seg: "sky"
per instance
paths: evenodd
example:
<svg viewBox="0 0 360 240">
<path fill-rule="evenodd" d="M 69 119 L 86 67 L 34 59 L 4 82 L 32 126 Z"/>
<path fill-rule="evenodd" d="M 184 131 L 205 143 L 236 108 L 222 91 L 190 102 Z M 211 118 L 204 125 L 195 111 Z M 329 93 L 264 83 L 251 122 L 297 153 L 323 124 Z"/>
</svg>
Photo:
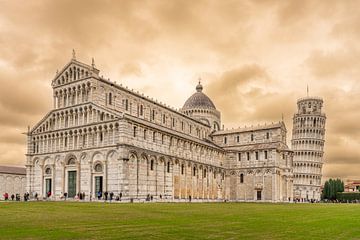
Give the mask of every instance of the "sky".
<svg viewBox="0 0 360 240">
<path fill-rule="evenodd" d="M 222 123 L 226 128 L 241 127 L 280 121 L 283 114 L 288 132 L 288 142 L 291 138 L 292 118 L 297 109 L 296 100 L 305 96 L 308 84 L 310 95 L 324 98 L 324 111 L 327 115 L 325 153 L 323 177 L 360 178 L 360 102 L 358 98 L 360 91 L 359 79 L 360 73 L 360 1 L 306 1 L 239 0 L 213 1 L 193 0 L 171 1 L 166 0 L 136 1 L 79 1 L 40 1 L 0 0 L 0 165 L 21 165 L 25 164 L 26 136 L 21 133 L 27 132 L 27 126 L 34 126 L 52 107 L 52 93 L 51 82 L 57 71 L 70 61 L 74 48 L 77 60 L 90 64 L 93 57 L 102 76 L 134 89 L 176 108 L 181 108 L 186 99 L 194 92 L 197 82 L 200 77 L 205 91 L 222 114 Z"/>
</svg>

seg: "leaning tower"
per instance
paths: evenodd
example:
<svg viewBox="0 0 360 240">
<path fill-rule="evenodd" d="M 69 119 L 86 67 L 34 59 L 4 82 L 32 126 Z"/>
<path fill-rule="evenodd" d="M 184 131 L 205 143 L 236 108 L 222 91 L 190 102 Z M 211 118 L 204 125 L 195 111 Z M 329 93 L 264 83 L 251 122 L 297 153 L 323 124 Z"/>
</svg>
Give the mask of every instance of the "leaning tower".
<svg viewBox="0 0 360 240">
<path fill-rule="evenodd" d="M 294 152 L 293 164 L 294 168 L 294 199 L 297 199 L 301 201 L 320 200 L 321 192 L 321 184 L 324 149 L 324 144 L 326 115 L 322 111 L 323 102 L 322 98 L 314 97 L 306 97 L 298 100 L 297 103 L 298 111 L 294 115 L 293 120 L 292 143 L 292 149 Z"/>
</svg>

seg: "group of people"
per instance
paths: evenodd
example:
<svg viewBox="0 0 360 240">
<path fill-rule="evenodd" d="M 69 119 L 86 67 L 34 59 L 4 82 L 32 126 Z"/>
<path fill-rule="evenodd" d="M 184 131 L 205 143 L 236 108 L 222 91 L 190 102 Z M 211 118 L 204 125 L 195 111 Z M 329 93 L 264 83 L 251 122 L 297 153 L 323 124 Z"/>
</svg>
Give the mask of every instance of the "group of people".
<svg viewBox="0 0 360 240">
<path fill-rule="evenodd" d="M 7 192 L 3 194 L 4 200 L 7 201 L 11 199 L 11 201 L 21 201 L 21 198 L 19 193 L 13 194 L 12 193 L 10 197 L 9 195 Z M 30 198 L 30 194 L 26 192 L 25 194 L 24 192 L 23 199 L 24 201 L 28 201 Z"/>
<path fill-rule="evenodd" d="M 108 201 L 109 199 L 110 202 L 114 200 L 114 193 L 112 192 L 107 192 L 106 190 L 103 194 L 100 190 L 98 193 L 97 191 L 97 196 L 98 200 L 102 200 L 102 199 L 106 201 Z M 122 193 L 120 192 L 116 197 L 115 195 L 115 200 L 117 201 L 121 201 L 122 197 Z"/>
</svg>

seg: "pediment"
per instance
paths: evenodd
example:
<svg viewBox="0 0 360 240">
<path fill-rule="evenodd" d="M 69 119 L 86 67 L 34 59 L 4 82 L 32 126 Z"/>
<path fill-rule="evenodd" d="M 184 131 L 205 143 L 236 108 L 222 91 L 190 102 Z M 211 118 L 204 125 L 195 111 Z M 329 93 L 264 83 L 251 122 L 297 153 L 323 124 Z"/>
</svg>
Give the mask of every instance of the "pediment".
<svg viewBox="0 0 360 240">
<path fill-rule="evenodd" d="M 57 72 L 56 76 L 55 77 L 52 81 L 52 87 L 56 87 L 61 86 L 66 84 L 84 79 L 93 76 L 98 76 L 99 72 L 99 70 L 95 68 L 94 64 L 91 66 L 87 64 L 80 62 L 75 59 L 72 59 L 69 63 L 65 65 L 61 71 Z"/>
<path fill-rule="evenodd" d="M 103 119 L 99 119 L 95 121 L 95 123 L 109 120 L 118 118 L 119 113 L 115 111 L 102 107 L 92 103 L 85 103 L 87 104 L 82 104 L 70 107 L 58 109 L 55 109 L 47 113 L 42 120 L 37 123 L 31 130 L 31 134 L 38 134 L 46 132 L 51 131 L 62 129 L 67 127 L 57 128 L 54 122 L 55 119 L 74 114 L 89 110 L 98 112 L 103 115 Z M 80 124 L 80 126 L 85 124 Z M 70 127 L 70 123 L 69 125 L 68 127 Z"/>
</svg>

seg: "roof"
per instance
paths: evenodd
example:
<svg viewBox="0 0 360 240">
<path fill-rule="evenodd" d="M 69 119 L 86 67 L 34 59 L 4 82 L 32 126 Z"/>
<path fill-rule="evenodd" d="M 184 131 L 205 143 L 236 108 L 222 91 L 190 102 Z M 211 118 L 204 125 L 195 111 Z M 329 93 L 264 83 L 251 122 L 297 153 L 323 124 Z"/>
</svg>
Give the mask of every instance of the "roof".
<svg viewBox="0 0 360 240">
<path fill-rule="evenodd" d="M 26 175 L 26 168 L 24 167 L 5 166 L 0 166 L 0 173 L 14 174 L 19 175 Z"/>
<path fill-rule="evenodd" d="M 274 149 L 285 150 L 289 150 L 289 148 L 284 143 L 280 142 L 273 142 L 269 143 L 265 143 L 253 144 L 241 145 L 237 145 L 226 147 L 223 148 L 227 150 L 246 151 L 252 151 L 262 149 Z"/>
<path fill-rule="evenodd" d="M 202 92 L 203 88 L 200 82 L 199 83 L 196 87 L 196 92 L 191 96 L 187 99 L 182 109 L 182 110 L 193 109 L 216 109 L 215 105 L 214 104 L 208 96 Z"/>
<path fill-rule="evenodd" d="M 217 131 L 212 134 L 214 136 L 218 135 L 233 134 L 238 133 L 255 131 L 271 129 L 275 128 L 279 128 L 284 127 L 285 129 L 285 126 L 283 122 L 277 122 L 279 123 L 274 123 L 263 125 L 253 126 L 241 128 L 233 129 L 229 129 Z"/>
</svg>

